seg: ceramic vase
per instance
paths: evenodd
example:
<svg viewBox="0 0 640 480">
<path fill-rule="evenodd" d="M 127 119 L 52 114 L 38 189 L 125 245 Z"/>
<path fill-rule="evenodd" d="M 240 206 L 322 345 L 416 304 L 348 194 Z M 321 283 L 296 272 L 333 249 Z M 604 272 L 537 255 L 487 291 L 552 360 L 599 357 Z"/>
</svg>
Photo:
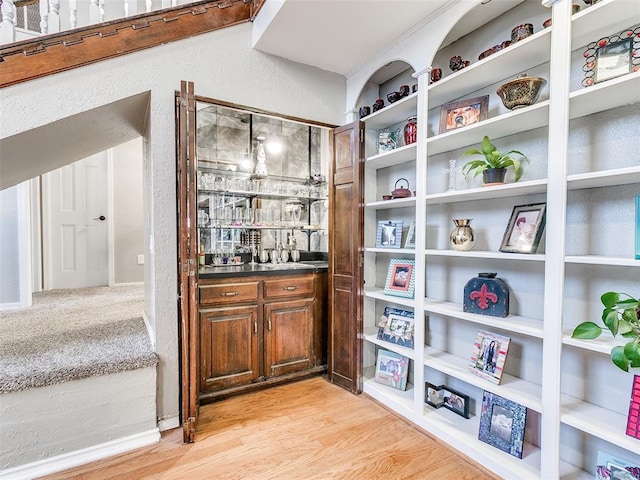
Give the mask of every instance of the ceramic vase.
<svg viewBox="0 0 640 480">
<path fill-rule="evenodd" d="M 405 126 L 404 127 L 404 134 L 405 146 L 416 142 L 417 138 L 417 115 L 409 117 Z"/>
<path fill-rule="evenodd" d="M 455 226 L 450 235 L 450 243 L 453 249 L 457 251 L 467 251 L 471 250 L 475 243 L 475 234 L 470 224 L 472 219 L 454 219 L 453 222 Z"/>
</svg>

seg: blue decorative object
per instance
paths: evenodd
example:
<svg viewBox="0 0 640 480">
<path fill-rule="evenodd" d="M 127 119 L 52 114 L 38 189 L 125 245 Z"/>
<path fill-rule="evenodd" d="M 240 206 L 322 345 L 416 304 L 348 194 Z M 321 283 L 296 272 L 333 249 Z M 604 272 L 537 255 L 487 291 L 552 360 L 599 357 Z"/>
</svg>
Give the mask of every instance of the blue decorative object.
<svg viewBox="0 0 640 480">
<path fill-rule="evenodd" d="M 522 458 L 526 416 L 527 408 L 510 400 L 504 398 L 490 392 L 484 390 L 483 397 L 478 439 L 518 458 Z"/>
<path fill-rule="evenodd" d="M 501 317 L 506 317 L 509 313 L 509 289 L 505 282 L 501 279 L 496 277 L 497 273 L 479 273 L 478 276 L 473 278 L 466 283 L 464 288 L 463 311 L 473 313 Z"/>
<path fill-rule="evenodd" d="M 640 194 L 636 198 L 636 220 L 635 225 L 636 229 L 635 238 L 635 259 L 640 260 Z"/>
</svg>

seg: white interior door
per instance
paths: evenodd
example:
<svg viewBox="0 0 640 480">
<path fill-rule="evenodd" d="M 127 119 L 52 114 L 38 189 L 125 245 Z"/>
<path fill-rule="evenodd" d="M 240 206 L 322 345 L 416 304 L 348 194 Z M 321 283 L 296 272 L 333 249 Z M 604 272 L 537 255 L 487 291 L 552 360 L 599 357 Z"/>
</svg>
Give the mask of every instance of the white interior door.
<svg viewBox="0 0 640 480">
<path fill-rule="evenodd" d="M 108 197 L 108 182 L 106 154 L 101 153 L 58 169 L 43 176 L 43 206 L 45 289 L 77 288 L 108 285 L 108 221 L 107 215 Z"/>
</svg>

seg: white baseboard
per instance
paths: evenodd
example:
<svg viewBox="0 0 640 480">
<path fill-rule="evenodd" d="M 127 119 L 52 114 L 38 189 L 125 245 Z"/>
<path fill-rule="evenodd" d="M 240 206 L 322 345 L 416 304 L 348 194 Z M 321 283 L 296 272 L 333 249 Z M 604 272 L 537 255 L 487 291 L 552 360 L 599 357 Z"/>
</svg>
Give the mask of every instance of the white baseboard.
<svg viewBox="0 0 640 480">
<path fill-rule="evenodd" d="M 160 433 L 157 427 L 156 429 L 151 430 L 94 446 L 38 461 L 28 464 L 0 471 L 0 480 L 29 480 L 78 466 L 135 449 L 154 444 L 160 441 Z"/>
<path fill-rule="evenodd" d="M 18 309 L 22 306 L 20 302 L 12 302 L 10 303 L 4 303 L 0 304 L 0 311 L 5 310 L 13 310 Z"/>
<path fill-rule="evenodd" d="M 180 427 L 180 423 L 178 415 L 174 417 L 167 418 L 161 419 L 159 420 L 158 425 L 160 432 L 162 432 Z"/>
</svg>

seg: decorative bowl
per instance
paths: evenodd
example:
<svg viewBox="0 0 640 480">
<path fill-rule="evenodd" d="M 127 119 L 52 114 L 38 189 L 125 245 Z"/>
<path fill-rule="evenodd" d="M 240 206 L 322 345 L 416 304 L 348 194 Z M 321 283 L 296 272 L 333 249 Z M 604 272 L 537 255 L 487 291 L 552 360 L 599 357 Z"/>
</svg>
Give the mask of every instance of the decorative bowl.
<svg viewBox="0 0 640 480">
<path fill-rule="evenodd" d="M 389 103 L 393 103 L 400 99 L 401 97 L 400 93 L 395 91 L 387 94 L 387 101 L 388 99 Z"/>
<path fill-rule="evenodd" d="M 552 18 L 550 18 L 546 20 L 542 23 L 543 28 L 548 28 L 552 23 Z"/>
<path fill-rule="evenodd" d="M 492 47 L 484 51 L 478 56 L 478 60 L 481 60 L 489 56 L 494 53 L 494 47 Z"/>
<path fill-rule="evenodd" d="M 513 28 L 511 32 L 511 43 L 515 43 L 534 34 L 534 30 L 533 24 L 529 23 L 524 23 Z"/>
<path fill-rule="evenodd" d="M 511 110 L 528 106 L 533 104 L 538 100 L 541 89 L 547 84 L 546 79 L 539 77 L 528 77 L 525 73 L 524 75 L 515 79 L 500 86 L 496 92 L 501 99 L 505 107 Z"/>
</svg>

